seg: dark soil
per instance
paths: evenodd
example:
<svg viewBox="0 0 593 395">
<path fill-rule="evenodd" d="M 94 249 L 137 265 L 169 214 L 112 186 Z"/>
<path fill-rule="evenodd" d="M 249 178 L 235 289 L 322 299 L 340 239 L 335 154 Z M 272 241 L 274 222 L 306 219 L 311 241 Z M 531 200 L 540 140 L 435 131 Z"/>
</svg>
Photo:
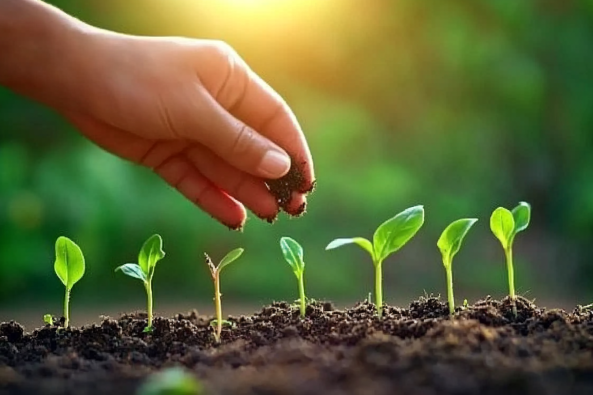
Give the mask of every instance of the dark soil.
<svg viewBox="0 0 593 395">
<path fill-rule="evenodd" d="M 149 373 L 170 366 L 181 365 L 194 372 L 211 395 L 291 394 L 460 395 L 466 394 L 495 395 L 593 394 L 593 312 L 576 309 L 572 312 L 540 309 L 523 298 L 518 300 L 518 317 L 513 318 L 508 300 L 498 301 L 488 298 L 464 309 L 459 308 L 453 320 L 448 317 L 446 303 L 431 297 L 413 302 L 407 309 L 386 306 L 384 319 L 375 318 L 373 306 L 365 302 L 346 310 L 335 310 L 330 303 L 314 303 L 308 307 L 306 319 L 299 319 L 298 309 L 286 303 L 275 303 L 252 316 L 230 317 L 235 327 L 224 330 L 220 347 L 215 345 L 208 318 L 195 313 L 168 318 L 157 318 L 153 334 L 142 333 L 147 321 L 142 314 L 125 315 L 117 319 L 105 318 L 101 324 L 78 329 L 60 330 L 54 327 L 46 327 L 27 334 L 17 323 L 3 323 L 0 327 L 0 394 L 27 395 L 100 395 L 133 394 Z"/>
<path fill-rule="evenodd" d="M 287 174 L 279 179 L 266 181 L 267 184 L 270 191 L 276 199 L 281 209 L 292 216 L 300 216 L 306 212 L 306 204 L 302 205 L 295 210 L 291 210 L 290 205 L 292 199 L 292 195 L 294 192 L 307 194 L 312 192 L 315 187 L 315 183 L 309 186 L 304 175 L 303 169 L 307 162 L 299 162 L 292 158 L 291 159 L 291 167 Z"/>
</svg>

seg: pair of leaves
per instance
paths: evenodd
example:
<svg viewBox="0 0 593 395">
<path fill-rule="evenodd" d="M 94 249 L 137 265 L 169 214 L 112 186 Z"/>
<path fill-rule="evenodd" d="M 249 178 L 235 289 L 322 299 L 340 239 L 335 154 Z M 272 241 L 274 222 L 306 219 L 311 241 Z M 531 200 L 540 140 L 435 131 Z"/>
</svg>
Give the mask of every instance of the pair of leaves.
<svg viewBox="0 0 593 395">
<path fill-rule="evenodd" d="M 503 207 L 499 207 L 493 211 L 490 220 L 490 224 L 491 230 L 495 236 L 501 243 L 504 249 L 508 249 L 512 246 L 515 236 L 520 232 L 525 230 L 529 226 L 531 215 L 531 206 L 525 202 L 521 202 L 511 211 Z"/>
<path fill-rule="evenodd" d="M 305 265 L 303 257 L 303 249 L 301 245 L 293 239 L 289 237 L 282 237 L 280 241 L 281 250 L 285 259 L 291 267 L 298 279 L 304 272 Z"/>
<path fill-rule="evenodd" d="M 148 238 L 143 245 L 138 256 L 138 263 L 127 263 L 116 268 L 115 271 L 119 270 L 131 277 L 139 279 L 146 283 L 151 282 L 157 262 L 165 257 L 165 253 L 163 250 L 163 242 L 161 236 L 156 234 Z"/>
<path fill-rule="evenodd" d="M 56 241 L 55 246 L 55 258 L 54 269 L 56 274 L 63 284 L 69 290 L 82 278 L 85 272 L 85 260 L 82 251 L 78 245 L 68 238 L 61 235 Z"/>
<path fill-rule="evenodd" d="M 326 247 L 326 250 L 334 249 L 349 244 L 357 244 L 368 252 L 372 256 L 374 264 L 379 264 L 390 255 L 401 248 L 417 233 L 424 223 L 424 208 L 421 204 L 409 208 L 403 211 L 381 224 L 376 230 L 373 236 L 373 242 L 361 237 L 347 238 L 340 238 L 333 241 Z"/>
<path fill-rule="evenodd" d="M 437 243 L 437 246 L 441 252 L 443 259 L 443 263 L 448 270 L 451 266 L 453 258 L 457 253 L 464 239 L 470 229 L 479 219 L 473 218 L 463 218 L 465 219 L 460 219 L 453 222 L 443 231 Z"/>
<path fill-rule="evenodd" d="M 243 254 L 244 250 L 243 248 L 236 248 L 225 255 L 216 267 L 209 256 L 205 253 L 206 261 L 213 277 L 216 277 L 222 269 L 236 260 Z"/>
</svg>

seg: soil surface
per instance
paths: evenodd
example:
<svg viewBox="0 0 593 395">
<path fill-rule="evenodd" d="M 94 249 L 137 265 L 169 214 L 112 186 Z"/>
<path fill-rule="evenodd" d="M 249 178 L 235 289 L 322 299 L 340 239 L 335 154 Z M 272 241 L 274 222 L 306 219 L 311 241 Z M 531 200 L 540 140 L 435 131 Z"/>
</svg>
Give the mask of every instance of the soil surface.
<svg viewBox="0 0 593 395">
<path fill-rule="evenodd" d="M 235 326 L 224 328 L 221 345 L 215 345 L 209 319 L 194 312 L 169 318 L 155 318 L 153 334 L 142 333 L 147 321 L 143 314 L 127 314 L 118 319 L 104 318 L 100 324 L 66 330 L 48 326 L 26 334 L 20 325 L 13 322 L 0 324 L 0 395 L 99 395 L 134 394 L 149 374 L 171 366 L 184 366 L 201 380 L 207 394 L 216 395 L 300 395 L 319 394 L 432 395 L 495 394 L 550 395 L 593 394 L 593 312 L 576 309 L 572 312 L 539 308 L 525 299 L 518 299 L 518 316 L 513 318 L 508 300 L 498 301 L 487 298 L 465 308 L 458 308 L 454 319 L 449 317 L 446 303 L 437 298 L 427 297 L 414 302 L 407 308 L 385 307 L 383 319 L 376 318 L 373 305 L 364 302 L 346 310 L 335 310 L 331 303 L 315 302 L 308 306 L 306 318 L 300 319 L 297 307 L 286 303 L 276 303 L 251 316 L 228 317 Z"/>
</svg>

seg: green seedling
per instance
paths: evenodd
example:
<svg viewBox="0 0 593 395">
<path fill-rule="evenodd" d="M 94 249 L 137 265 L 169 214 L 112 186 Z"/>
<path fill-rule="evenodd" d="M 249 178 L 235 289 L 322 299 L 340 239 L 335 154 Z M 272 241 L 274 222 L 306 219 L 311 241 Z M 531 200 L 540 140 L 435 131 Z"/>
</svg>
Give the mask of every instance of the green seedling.
<svg viewBox="0 0 593 395">
<path fill-rule="evenodd" d="M 154 234 L 146 240 L 141 249 L 138 256 L 138 263 L 127 263 L 116 268 L 115 271 L 121 271 L 126 275 L 138 279 L 142 281 L 147 295 L 147 309 L 148 323 L 143 332 L 151 332 L 153 329 L 153 308 L 152 281 L 157 262 L 165 257 L 165 253 L 163 250 L 163 242 L 160 235 Z"/>
<path fill-rule="evenodd" d="M 204 394 L 204 390 L 203 386 L 193 375 L 183 368 L 177 367 L 172 367 L 150 375 L 137 391 L 137 395 L 200 395 Z"/>
<path fill-rule="evenodd" d="M 374 233 L 373 238 L 373 242 L 361 237 L 347 238 L 340 238 L 332 241 L 325 249 L 328 250 L 340 247 L 349 244 L 355 244 L 367 251 L 370 255 L 375 268 L 375 295 L 377 312 L 380 318 L 382 316 L 383 308 L 382 279 L 382 263 L 388 256 L 397 251 L 407 243 L 417 232 L 422 226 L 424 222 L 424 210 L 423 206 L 419 205 L 407 209 L 403 211 L 381 224 Z"/>
<path fill-rule="evenodd" d="M 505 254 L 508 275 L 509 291 L 509 296 L 511 300 L 513 316 L 517 315 L 515 290 L 514 281 L 513 256 L 512 250 L 515 237 L 518 233 L 525 230 L 529 225 L 531 214 L 531 206 L 525 202 L 521 202 L 511 211 L 503 207 L 499 207 L 493 211 L 490 220 L 490 224 L 491 230 L 495 236 L 500 242 Z"/>
<path fill-rule="evenodd" d="M 223 321 L 222 316 L 222 311 L 220 285 L 220 273 L 222 269 L 237 259 L 243 254 L 244 250 L 243 248 L 238 248 L 229 252 L 220 262 L 216 267 L 210 257 L 205 253 L 205 259 L 213 279 L 214 283 L 214 296 L 216 316 L 216 320 L 210 324 L 216 327 L 214 336 L 217 343 L 220 342 L 223 324 L 231 324 L 227 321 Z"/>
<path fill-rule="evenodd" d="M 294 273 L 297 278 L 299 291 L 300 311 L 301 317 L 305 317 L 306 311 L 306 301 L 304 285 L 304 274 L 305 264 L 303 258 L 303 249 L 298 242 L 289 237 L 282 237 L 280 241 L 281 249 L 285 259 L 291 267 Z"/>
<path fill-rule="evenodd" d="M 53 317 L 51 314 L 45 314 L 43 317 L 43 319 L 44 323 L 50 326 L 53 326 L 54 322 Z"/>
<path fill-rule="evenodd" d="M 445 229 L 438 240 L 437 244 L 442 256 L 442 260 L 446 273 L 448 302 L 450 315 L 454 314 L 455 307 L 453 287 L 452 262 L 454 257 L 457 253 L 467 233 L 477 220 L 476 218 L 467 218 L 454 221 Z"/>
<path fill-rule="evenodd" d="M 84 276 L 85 270 L 85 260 L 82 251 L 79 246 L 67 237 L 61 236 L 56 240 L 55 247 L 55 256 L 54 271 L 65 287 L 64 310 L 64 328 L 68 328 L 70 320 L 69 309 L 69 304 L 72 287 Z"/>
</svg>

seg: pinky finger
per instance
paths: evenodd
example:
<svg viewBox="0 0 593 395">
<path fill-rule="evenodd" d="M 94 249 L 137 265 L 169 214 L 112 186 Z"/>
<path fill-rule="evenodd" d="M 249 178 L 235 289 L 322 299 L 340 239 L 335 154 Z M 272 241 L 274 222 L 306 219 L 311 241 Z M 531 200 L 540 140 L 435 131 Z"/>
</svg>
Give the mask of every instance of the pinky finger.
<svg viewBox="0 0 593 395">
<path fill-rule="evenodd" d="M 224 225 L 234 230 L 240 230 L 244 225 L 246 218 L 246 211 L 242 204 L 241 204 L 214 185 L 206 178 L 190 163 L 188 159 L 182 156 L 175 155 L 166 160 L 153 170 L 159 175 L 170 185 L 176 189 L 184 196 Z"/>
</svg>

